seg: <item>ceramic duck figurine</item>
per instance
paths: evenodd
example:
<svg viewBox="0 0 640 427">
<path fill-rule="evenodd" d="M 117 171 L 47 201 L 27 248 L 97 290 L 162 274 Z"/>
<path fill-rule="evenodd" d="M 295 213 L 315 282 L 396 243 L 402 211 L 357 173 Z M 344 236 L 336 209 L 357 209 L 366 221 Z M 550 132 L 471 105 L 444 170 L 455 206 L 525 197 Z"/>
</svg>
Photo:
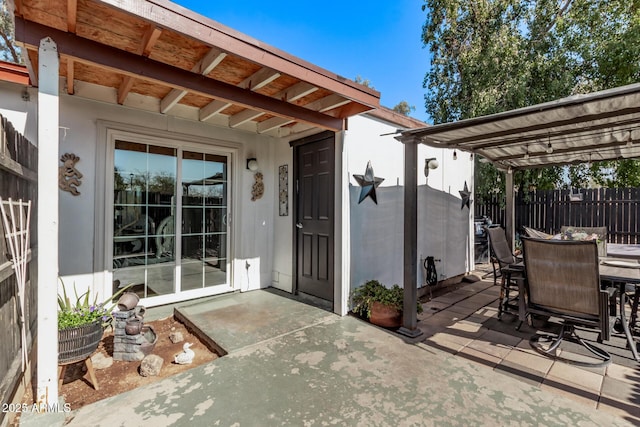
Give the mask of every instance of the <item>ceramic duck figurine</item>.
<svg viewBox="0 0 640 427">
<path fill-rule="evenodd" d="M 190 343 L 185 343 L 183 346 L 183 352 L 182 352 L 178 354 L 174 357 L 174 362 L 177 364 L 190 364 L 192 361 L 195 355 L 194 351 L 189 348 L 194 344 Z"/>
</svg>

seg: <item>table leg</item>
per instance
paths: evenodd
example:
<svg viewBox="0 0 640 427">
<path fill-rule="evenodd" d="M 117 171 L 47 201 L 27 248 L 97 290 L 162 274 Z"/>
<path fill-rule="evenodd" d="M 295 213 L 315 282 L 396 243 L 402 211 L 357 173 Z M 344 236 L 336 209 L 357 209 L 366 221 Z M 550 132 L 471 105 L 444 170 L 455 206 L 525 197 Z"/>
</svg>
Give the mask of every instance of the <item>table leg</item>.
<svg viewBox="0 0 640 427">
<path fill-rule="evenodd" d="M 59 365 L 58 368 L 58 389 L 60 390 L 62 386 L 66 370 L 67 365 Z"/>
<path fill-rule="evenodd" d="M 86 366 L 93 385 L 95 390 L 99 390 L 99 386 L 98 383 L 93 366 L 92 362 L 90 357 L 85 360 L 85 362 Z"/>
<path fill-rule="evenodd" d="M 625 301 L 626 295 L 623 287 L 620 291 L 620 317 L 623 329 L 629 346 L 635 361 L 639 361 L 638 356 L 636 344 L 632 336 L 626 319 L 625 308 Z"/>
</svg>

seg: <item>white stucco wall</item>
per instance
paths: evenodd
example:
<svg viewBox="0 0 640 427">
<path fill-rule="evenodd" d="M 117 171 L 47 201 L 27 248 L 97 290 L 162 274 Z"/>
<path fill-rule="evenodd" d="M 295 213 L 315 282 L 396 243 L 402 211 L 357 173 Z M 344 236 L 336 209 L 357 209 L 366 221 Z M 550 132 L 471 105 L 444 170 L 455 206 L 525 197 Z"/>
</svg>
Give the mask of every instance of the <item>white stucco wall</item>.
<svg viewBox="0 0 640 427">
<path fill-rule="evenodd" d="M 345 142 L 350 196 L 349 206 L 350 214 L 351 289 L 359 286 L 369 279 L 376 279 L 387 285 L 403 284 L 403 257 L 404 239 L 403 235 L 404 175 L 404 146 L 390 134 L 396 130 L 397 126 L 366 115 L 350 118 Z M 463 190 L 465 181 L 471 192 L 473 183 L 473 163 L 468 154 L 458 152 L 458 159 L 454 160 L 452 151 L 420 146 L 418 153 L 418 251 L 419 258 L 418 287 L 426 283 L 423 262 L 427 256 L 435 256 L 439 280 L 461 275 L 473 268 L 473 242 L 472 227 L 473 207 L 461 209 L 461 197 L 458 191 Z M 385 179 L 377 190 L 377 205 L 369 198 L 358 204 L 361 188 L 353 177 L 354 173 L 364 175 L 369 160 L 376 176 Z M 439 168 L 430 171 L 428 182 L 423 173 L 424 159 L 433 157 L 438 158 Z"/>
<path fill-rule="evenodd" d="M 274 177 L 272 183 L 275 192 L 274 196 L 275 202 L 273 216 L 274 214 L 273 231 L 274 240 L 273 251 L 273 268 L 271 282 L 273 287 L 289 292 L 293 292 L 293 233 L 292 222 L 295 215 L 295 210 L 293 204 L 293 193 L 295 189 L 295 183 L 293 180 L 293 150 L 287 141 L 279 141 L 272 144 L 273 150 L 274 162 L 273 166 L 274 172 Z M 288 172 L 288 196 L 287 200 L 288 206 L 288 214 L 283 216 L 279 215 L 278 194 L 279 183 L 278 168 L 286 164 Z"/>
<path fill-rule="evenodd" d="M 234 151 L 232 162 L 232 227 L 233 289 L 248 290 L 272 286 L 291 293 L 294 288 L 292 243 L 295 212 L 292 149 L 287 141 L 196 121 L 189 110 L 179 111 L 184 119 L 63 94 L 60 98 L 60 154 L 71 152 L 82 158 L 76 167 L 84 174 L 78 198 L 60 190 L 60 274 L 68 284 L 75 283 L 80 290 L 92 285 L 94 290 L 106 295 L 111 292 L 110 267 L 104 262 L 105 230 L 105 180 L 108 175 L 105 129 L 115 129 L 195 144 L 231 147 Z M 337 144 L 336 183 L 344 176 L 345 188 L 336 194 L 336 279 L 342 278 L 348 286 L 341 288 L 337 279 L 335 312 L 345 314 L 348 291 L 374 277 L 388 285 L 403 282 L 403 214 L 404 146 L 390 135 L 398 126 L 362 114 L 349 120 L 349 129 L 344 132 L 344 146 Z M 426 256 L 434 256 L 440 280 L 457 276 L 473 268 L 473 232 L 472 209 L 462 208 L 459 192 L 466 183 L 473 192 L 473 163 L 468 154 L 458 153 L 458 159 L 453 161 L 452 152 L 419 146 L 418 228 L 419 286 L 426 281 L 422 262 Z M 30 102 L 22 99 L 22 86 L 0 82 L 0 113 L 10 118 L 20 131 L 37 145 L 37 90 L 30 89 Z M 378 206 L 368 199 L 358 204 L 360 189 L 352 174 L 364 174 L 368 160 L 372 165 L 376 176 L 386 179 L 377 190 Z M 250 201 L 253 174 L 245 168 L 248 157 L 256 157 L 264 177 L 265 191 L 262 198 L 254 202 Z M 278 167 L 282 165 L 288 165 L 288 215 L 280 217 L 278 203 Z M 430 171 L 428 182 L 422 173 L 424 158 L 437 157 L 440 167 Z M 154 101 L 134 96 L 127 103 L 152 109 Z M 92 90 L 82 86 L 81 91 Z"/>
<path fill-rule="evenodd" d="M 69 192 L 60 191 L 59 249 L 60 253 L 59 272 L 65 283 L 74 284 L 80 289 L 91 287 L 102 295 L 109 295 L 112 290 L 104 260 L 104 241 L 111 236 L 97 236 L 105 227 L 104 213 L 96 212 L 105 201 L 104 188 L 105 180 L 113 172 L 105 170 L 107 152 L 105 135 L 98 134 L 105 129 L 124 129 L 128 132 L 207 146 L 223 145 L 236 151 L 231 166 L 234 181 L 231 188 L 232 210 L 233 289 L 248 290 L 271 286 L 274 260 L 274 217 L 277 213 L 277 166 L 274 166 L 277 140 L 271 137 L 208 124 L 186 118 L 179 118 L 106 103 L 91 101 L 79 97 L 60 94 L 60 153 L 74 153 L 81 159 L 76 166 L 83 175 L 79 196 L 72 196 Z M 9 118 L 25 136 L 37 145 L 37 90 L 30 89 L 30 102 L 22 99 L 23 86 L 0 82 L 0 113 Z M 257 157 L 260 171 L 264 174 L 265 191 L 263 197 L 255 202 L 250 200 L 254 174 L 246 169 L 246 157 Z M 153 102 L 134 95 L 134 103 Z M 40 207 L 40 213 L 46 213 L 46 207 Z"/>
</svg>

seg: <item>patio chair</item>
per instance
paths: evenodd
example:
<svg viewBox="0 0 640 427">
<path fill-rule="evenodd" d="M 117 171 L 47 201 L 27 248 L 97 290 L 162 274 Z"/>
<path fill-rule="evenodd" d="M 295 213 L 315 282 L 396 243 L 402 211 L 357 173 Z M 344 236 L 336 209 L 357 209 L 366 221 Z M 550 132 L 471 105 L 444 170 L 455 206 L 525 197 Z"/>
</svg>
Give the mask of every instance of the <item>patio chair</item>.
<svg viewBox="0 0 640 427">
<path fill-rule="evenodd" d="M 527 295 L 525 309 L 528 314 L 554 317 L 562 321 L 561 328 L 557 336 L 544 333 L 535 334 L 530 339 L 530 346 L 543 355 L 569 363 L 585 366 L 603 366 L 611 363 L 611 357 L 608 352 L 580 338 L 576 333 L 576 327 L 592 328 L 599 332 L 597 341 L 609 340 L 609 298 L 615 293 L 614 289 L 602 290 L 600 281 L 598 251 L 596 241 L 571 241 L 535 239 L 522 237 L 525 273 L 524 291 Z M 559 355 L 557 351 L 563 340 L 578 342 L 598 358 L 596 362 L 570 359 Z"/>
<path fill-rule="evenodd" d="M 500 291 L 500 299 L 498 311 L 498 318 L 501 319 L 503 311 L 512 309 L 517 310 L 516 297 L 510 297 L 510 291 L 518 291 L 518 287 L 517 280 L 520 274 L 510 267 L 521 261 L 521 258 L 516 257 L 511 250 L 507 240 L 505 230 L 501 227 L 486 227 L 488 237 L 490 252 L 490 260 L 492 265 L 494 277 L 494 285 L 496 285 L 499 277 L 501 278 Z"/>
</svg>

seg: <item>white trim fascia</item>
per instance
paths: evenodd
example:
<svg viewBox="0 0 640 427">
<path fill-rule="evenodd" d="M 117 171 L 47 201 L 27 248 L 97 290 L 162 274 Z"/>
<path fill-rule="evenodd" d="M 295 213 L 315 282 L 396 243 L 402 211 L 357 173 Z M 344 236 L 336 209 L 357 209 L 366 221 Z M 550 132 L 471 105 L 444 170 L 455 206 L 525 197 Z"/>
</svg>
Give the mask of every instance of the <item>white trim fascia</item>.
<svg viewBox="0 0 640 427">
<path fill-rule="evenodd" d="M 334 281 L 334 313 L 343 316 L 347 314 L 349 309 L 351 259 L 350 254 L 350 212 L 348 162 L 346 146 L 346 137 L 347 131 L 342 131 L 335 134 L 335 166 L 336 171 L 335 196 L 335 219 L 334 242 L 335 250 Z"/>
</svg>

